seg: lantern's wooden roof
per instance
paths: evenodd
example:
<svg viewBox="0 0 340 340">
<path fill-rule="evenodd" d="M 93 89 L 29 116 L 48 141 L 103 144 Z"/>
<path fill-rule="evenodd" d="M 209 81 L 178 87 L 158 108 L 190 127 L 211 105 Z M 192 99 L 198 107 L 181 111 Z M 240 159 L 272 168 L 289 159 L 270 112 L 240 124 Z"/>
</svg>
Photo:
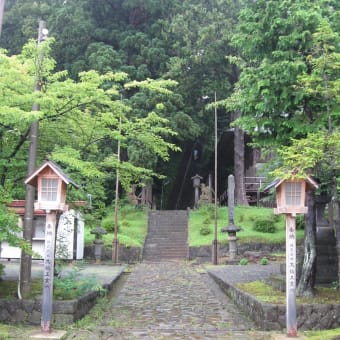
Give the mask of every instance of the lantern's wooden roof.
<svg viewBox="0 0 340 340">
<path fill-rule="evenodd" d="M 290 180 L 288 179 L 280 179 L 278 178 L 274 180 L 263 189 L 264 192 L 266 192 L 273 188 L 273 187 L 277 188 L 278 187 L 284 182 Z M 318 184 L 317 183 L 314 179 L 309 176 L 304 177 L 306 178 L 300 179 L 303 180 L 309 185 L 313 188 L 316 189 L 318 188 Z"/>
<path fill-rule="evenodd" d="M 13 209 L 18 215 L 20 215 L 24 216 L 25 210 L 25 200 L 14 200 L 7 204 L 6 205 L 9 209 Z M 86 201 L 73 201 L 68 203 L 71 208 L 73 209 L 77 209 L 82 206 L 86 206 Z M 45 216 L 46 214 L 46 210 L 40 209 L 35 209 L 34 212 L 34 216 Z"/>
<path fill-rule="evenodd" d="M 25 180 L 25 184 L 31 184 L 29 185 L 37 186 L 37 178 L 40 173 L 47 168 L 49 168 L 68 185 L 70 184 L 76 188 L 80 188 L 79 187 L 74 181 L 72 181 L 70 177 L 64 173 L 60 167 L 54 162 L 48 159 L 38 168 L 38 169 Z"/>
</svg>

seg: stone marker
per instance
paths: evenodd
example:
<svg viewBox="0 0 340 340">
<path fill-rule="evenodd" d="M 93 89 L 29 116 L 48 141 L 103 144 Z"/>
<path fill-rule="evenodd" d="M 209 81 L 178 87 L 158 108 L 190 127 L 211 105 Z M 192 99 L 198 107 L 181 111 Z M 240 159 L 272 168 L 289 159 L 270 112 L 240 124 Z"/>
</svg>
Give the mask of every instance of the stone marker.
<svg viewBox="0 0 340 340">
<path fill-rule="evenodd" d="M 222 232 L 227 232 L 228 234 L 229 248 L 229 253 L 230 259 L 235 259 L 237 252 L 237 238 L 236 233 L 242 229 L 234 224 L 234 202 L 235 184 L 235 180 L 233 175 L 229 175 L 228 178 L 228 226 L 221 229 Z"/>
</svg>

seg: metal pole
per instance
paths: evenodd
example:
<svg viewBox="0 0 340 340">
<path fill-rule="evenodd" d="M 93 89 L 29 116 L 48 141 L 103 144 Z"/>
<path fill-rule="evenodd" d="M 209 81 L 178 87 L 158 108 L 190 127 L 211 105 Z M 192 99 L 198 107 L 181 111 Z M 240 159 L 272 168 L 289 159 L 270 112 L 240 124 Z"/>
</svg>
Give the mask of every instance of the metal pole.
<svg viewBox="0 0 340 340">
<path fill-rule="evenodd" d="M 214 178 L 215 182 L 214 187 L 215 185 L 214 196 L 214 209 L 215 207 L 214 214 L 214 232 L 213 251 L 213 264 L 216 265 L 218 264 L 218 258 L 217 260 L 218 255 L 217 246 L 218 248 L 217 233 L 217 117 L 216 96 L 216 91 L 214 95 L 215 107 L 214 113 L 215 125 L 215 176 Z"/>
<path fill-rule="evenodd" d="M 286 214 L 286 321 L 287 337 L 296 337 L 297 335 L 296 305 L 296 226 L 295 217 L 291 214 Z"/>
<path fill-rule="evenodd" d="M 117 238 L 118 230 L 118 210 L 119 190 L 119 174 L 120 154 L 120 140 L 118 140 L 117 155 L 118 165 L 117 163 L 116 178 L 115 199 L 114 220 L 114 236 L 113 243 L 112 262 L 117 265 L 118 259 L 118 236 Z M 121 118 L 120 116 L 119 127 L 119 131 L 121 128 Z"/>
</svg>

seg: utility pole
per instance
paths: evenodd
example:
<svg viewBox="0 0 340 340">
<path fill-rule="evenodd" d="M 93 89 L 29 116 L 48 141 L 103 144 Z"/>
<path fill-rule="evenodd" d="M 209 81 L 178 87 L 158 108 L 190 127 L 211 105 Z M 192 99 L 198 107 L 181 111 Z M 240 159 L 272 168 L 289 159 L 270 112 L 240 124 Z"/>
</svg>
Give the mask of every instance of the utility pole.
<svg viewBox="0 0 340 340">
<path fill-rule="evenodd" d="M 114 217 L 114 237 L 113 241 L 112 262 L 115 264 L 119 263 L 118 262 L 118 211 L 119 191 L 119 176 L 120 156 L 120 148 L 121 148 L 120 144 L 120 140 L 118 140 L 117 153 L 117 160 L 116 179 L 115 196 Z M 121 131 L 121 118 L 120 116 L 119 127 L 119 131 Z"/>
<path fill-rule="evenodd" d="M 34 213 L 35 187 L 27 183 L 26 187 L 25 208 L 23 228 L 23 239 L 31 245 L 32 243 L 32 236 Z M 20 269 L 20 289 L 21 295 L 25 298 L 29 296 L 31 283 L 31 268 L 32 256 L 24 251 L 22 251 Z M 28 160 L 28 167 L 27 176 L 31 175 L 36 169 L 37 148 L 38 144 L 39 123 L 38 119 L 31 124 L 30 131 L 30 146 Z M 40 50 L 38 50 L 38 61 L 34 91 L 40 91 L 41 89 L 40 69 L 43 55 Z M 37 43 L 39 49 L 41 42 L 45 40 L 48 33 L 45 21 L 40 20 L 39 23 L 38 38 Z M 40 108 L 39 104 L 33 103 L 32 107 L 32 111 L 39 111 Z"/>
<path fill-rule="evenodd" d="M 0 0 L 0 37 L 1 35 L 2 30 L 3 18 L 4 10 L 5 0 Z"/>
<path fill-rule="evenodd" d="M 213 251 L 213 264 L 216 265 L 218 264 L 218 250 L 217 229 L 217 184 L 217 154 L 218 142 L 217 115 L 217 108 L 216 103 L 217 99 L 216 96 L 216 92 L 215 90 L 214 98 L 215 106 L 214 110 L 215 136 L 215 158 L 214 163 L 215 169 L 214 184 L 215 188 L 214 193 L 214 230 Z"/>
</svg>

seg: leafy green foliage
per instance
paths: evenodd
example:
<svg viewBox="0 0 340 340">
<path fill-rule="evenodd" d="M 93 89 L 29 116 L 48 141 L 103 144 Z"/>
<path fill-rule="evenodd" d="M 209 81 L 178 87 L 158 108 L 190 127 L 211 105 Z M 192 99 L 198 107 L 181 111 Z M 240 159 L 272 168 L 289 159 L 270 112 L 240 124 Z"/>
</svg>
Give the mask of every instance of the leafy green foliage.
<svg viewBox="0 0 340 340">
<path fill-rule="evenodd" d="M 296 218 L 296 229 L 303 230 L 304 230 L 305 226 L 305 216 L 303 215 L 297 215 Z"/>
<path fill-rule="evenodd" d="M 18 217 L 15 212 L 8 210 L 7 204 L 11 201 L 11 197 L 9 193 L 9 189 L 6 189 L 0 186 L 0 241 L 6 241 L 12 246 L 16 246 L 26 250 L 26 252 L 30 254 L 31 253 L 30 246 L 24 241 L 20 235 L 21 229 L 18 224 Z"/>
<path fill-rule="evenodd" d="M 315 108 L 318 121 L 323 122 L 319 131 L 308 134 L 304 139 L 292 139 L 289 147 L 284 149 L 280 147 L 279 152 L 284 165 L 274 172 L 275 175 L 286 176 L 294 170 L 296 175 L 303 177 L 305 173 L 312 173 L 320 180 L 322 191 L 330 191 L 329 183 L 334 176 L 339 178 L 340 169 L 339 165 L 340 145 L 339 141 L 340 137 L 339 132 L 339 108 L 340 98 L 339 94 L 340 84 L 339 80 L 340 60 L 339 46 L 340 35 L 333 31 L 328 21 L 322 20 L 313 36 L 313 46 L 307 60 L 309 67 L 309 72 L 302 73 L 299 77 L 296 87 L 305 91 L 306 95 L 314 102 L 319 104 Z"/>
<path fill-rule="evenodd" d="M 205 236 L 211 234 L 212 234 L 212 229 L 208 226 L 210 225 L 203 225 L 200 229 L 200 235 Z"/>
<path fill-rule="evenodd" d="M 243 259 L 240 259 L 239 264 L 243 266 L 248 264 L 249 261 L 245 258 L 241 258 Z"/>
<path fill-rule="evenodd" d="M 274 233 L 276 232 L 276 228 L 273 219 L 256 219 L 254 222 L 253 229 L 258 232 L 265 233 Z"/>
<path fill-rule="evenodd" d="M 0 281 L 1 279 L 4 274 L 5 269 L 5 265 L 1 263 L 0 264 Z"/>
<path fill-rule="evenodd" d="M 269 262 L 267 258 L 265 257 L 263 257 L 260 262 L 262 266 L 263 265 L 267 265 Z"/>
<path fill-rule="evenodd" d="M 274 1 L 260 1 L 247 3 L 241 12 L 236 34 L 232 37 L 233 45 L 239 50 L 242 60 L 239 64 L 241 68 L 240 80 L 235 89 L 234 95 L 230 99 L 229 104 L 231 108 L 240 110 L 242 115 L 237 124 L 252 135 L 258 145 L 271 147 L 282 144 L 289 145 L 291 137 L 300 138 L 315 130 L 325 127 L 326 122 L 325 117 L 319 114 L 319 108 L 324 105 L 321 101 L 312 99 L 304 87 L 297 87 L 302 75 L 309 73 L 310 65 L 307 57 L 313 50 L 313 35 L 326 16 L 331 17 L 332 11 L 324 1 L 310 7 L 309 1 L 287 1 L 279 3 Z M 333 6 L 338 7 L 336 3 L 332 1 Z"/>
<path fill-rule="evenodd" d="M 121 72 L 101 74 L 93 70 L 79 73 L 77 81 L 70 79 L 65 71 L 54 72 L 55 61 L 50 56 L 52 49 L 53 39 L 48 39 L 38 46 L 32 41 L 25 45 L 22 54 L 10 58 L 3 51 L 0 55 L 0 64 L 2 93 L 0 111 L 0 132 L 3 141 L 0 146 L 0 184 L 21 183 L 18 187 L 18 198 L 22 198 L 24 189 L 23 180 L 26 175 L 25 161 L 29 145 L 27 139 L 31 122 L 39 119 L 40 131 L 40 141 L 37 159 L 41 160 L 48 156 L 59 163 L 75 182 L 82 184 L 82 190 L 78 192 L 70 191 L 68 195 L 69 200 L 82 200 L 89 192 L 92 198 L 94 214 L 100 216 L 106 204 L 113 200 L 113 196 L 107 188 L 107 180 L 112 177 L 112 172 L 119 173 L 119 179 L 124 188 L 128 188 L 132 183 L 138 183 L 161 175 L 155 171 L 158 160 L 169 160 L 169 151 L 177 152 L 179 148 L 167 140 L 176 134 L 169 126 L 169 121 L 157 113 L 162 110 L 163 104 L 157 99 L 144 116 L 131 115 L 134 102 L 127 99 L 123 101 L 119 92 L 124 86 L 128 90 L 132 89 L 136 93 L 140 90 L 149 94 L 158 93 L 168 96 L 172 93 L 171 88 L 177 84 L 171 80 L 150 80 L 127 83 L 127 74 Z M 127 150 L 128 158 L 118 160 L 116 152 L 118 143 Z M 34 81 L 38 71 L 42 80 L 41 91 L 32 92 Z M 38 103 L 41 111 L 31 112 L 32 102 Z M 139 157 L 134 157 L 138 150 Z"/>
<path fill-rule="evenodd" d="M 61 277 L 54 277 L 54 295 L 56 299 L 60 299 L 67 300 L 76 298 L 85 294 L 92 291 L 96 291 L 102 294 L 104 294 L 106 291 L 95 277 L 96 276 L 82 276 L 81 273 L 82 267 L 74 267 Z"/>
</svg>

